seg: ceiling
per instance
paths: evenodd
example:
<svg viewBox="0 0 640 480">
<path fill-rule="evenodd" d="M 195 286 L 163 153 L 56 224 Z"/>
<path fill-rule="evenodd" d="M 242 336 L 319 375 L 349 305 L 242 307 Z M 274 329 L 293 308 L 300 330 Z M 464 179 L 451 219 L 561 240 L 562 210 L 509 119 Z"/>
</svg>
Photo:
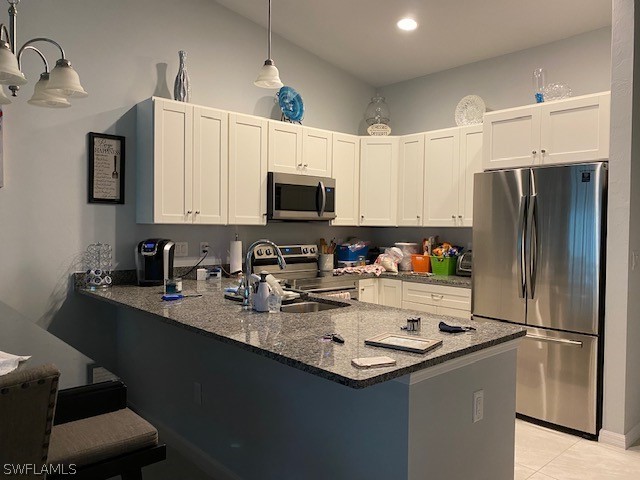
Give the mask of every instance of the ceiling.
<svg viewBox="0 0 640 480">
<path fill-rule="evenodd" d="M 381 86 L 540 45 L 611 25 L 611 0 L 315 0 L 272 0 L 272 23 L 274 33 L 307 50 L 374 86 Z M 267 26 L 267 0 L 216 0 L 222 5 L 263 26 Z M 417 20 L 419 27 L 413 32 L 402 32 L 396 26 L 397 19 L 408 15 Z M 274 49 L 272 55 L 277 65 L 278 52 Z"/>
</svg>

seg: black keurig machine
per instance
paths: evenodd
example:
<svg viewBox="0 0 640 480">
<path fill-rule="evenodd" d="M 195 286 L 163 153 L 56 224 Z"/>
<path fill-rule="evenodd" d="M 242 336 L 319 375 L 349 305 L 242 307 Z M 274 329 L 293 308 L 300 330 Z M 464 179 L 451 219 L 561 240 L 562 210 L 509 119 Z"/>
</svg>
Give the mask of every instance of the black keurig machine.
<svg viewBox="0 0 640 480">
<path fill-rule="evenodd" d="M 165 279 L 173 278 L 175 243 L 167 239 L 147 239 L 138 244 L 135 251 L 135 255 L 138 285 L 143 286 L 156 286 L 163 285 Z"/>
</svg>

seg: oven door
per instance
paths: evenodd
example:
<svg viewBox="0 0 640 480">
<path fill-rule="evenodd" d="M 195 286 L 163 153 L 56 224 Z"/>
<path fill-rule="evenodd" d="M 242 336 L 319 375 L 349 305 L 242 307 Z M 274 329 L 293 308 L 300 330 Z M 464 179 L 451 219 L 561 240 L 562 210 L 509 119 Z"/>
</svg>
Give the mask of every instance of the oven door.
<svg viewBox="0 0 640 480">
<path fill-rule="evenodd" d="M 275 172 L 268 172 L 267 193 L 267 220 L 301 220 L 305 221 L 316 220 L 324 221 L 335 219 L 335 179 L 305 175 L 287 174 Z"/>
</svg>

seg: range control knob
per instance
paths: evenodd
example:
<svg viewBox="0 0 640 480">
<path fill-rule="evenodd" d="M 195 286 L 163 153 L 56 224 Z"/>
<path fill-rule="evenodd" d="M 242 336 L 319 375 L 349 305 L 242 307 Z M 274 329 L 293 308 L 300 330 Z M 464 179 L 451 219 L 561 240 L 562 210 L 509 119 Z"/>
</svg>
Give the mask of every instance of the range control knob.
<svg viewBox="0 0 640 480">
<path fill-rule="evenodd" d="M 304 254 L 310 253 L 309 252 L 308 248 L 303 248 L 302 251 L 303 255 Z"/>
<path fill-rule="evenodd" d="M 262 256 L 263 252 L 261 249 L 258 249 L 257 251 L 257 255 L 260 256 Z"/>
<path fill-rule="evenodd" d="M 267 249 L 266 251 L 266 255 L 271 255 L 272 253 L 271 249 Z"/>
<path fill-rule="evenodd" d="M 315 247 L 311 247 L 310 252 L 311 254 L 315 254 L 316 253 L 316 249 Z"/>
</svg>

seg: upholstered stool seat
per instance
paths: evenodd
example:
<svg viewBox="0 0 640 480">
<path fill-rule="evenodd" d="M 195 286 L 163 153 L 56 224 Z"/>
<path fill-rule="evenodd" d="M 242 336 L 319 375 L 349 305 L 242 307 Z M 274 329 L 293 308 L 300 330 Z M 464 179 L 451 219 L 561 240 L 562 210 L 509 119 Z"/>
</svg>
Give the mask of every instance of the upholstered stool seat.
<svg viewBox="0 0 640 480">
<path fill-rule="evenodd" d="M 152 425 L 126 407 L 125 409 L 54 426 L 51 433 L 48 457 L 48 464 L 74 464 L 79 467 L 92 464 L 138 450 L 156 446 L 158 442 L 158 432 Z"/>
</svg>

